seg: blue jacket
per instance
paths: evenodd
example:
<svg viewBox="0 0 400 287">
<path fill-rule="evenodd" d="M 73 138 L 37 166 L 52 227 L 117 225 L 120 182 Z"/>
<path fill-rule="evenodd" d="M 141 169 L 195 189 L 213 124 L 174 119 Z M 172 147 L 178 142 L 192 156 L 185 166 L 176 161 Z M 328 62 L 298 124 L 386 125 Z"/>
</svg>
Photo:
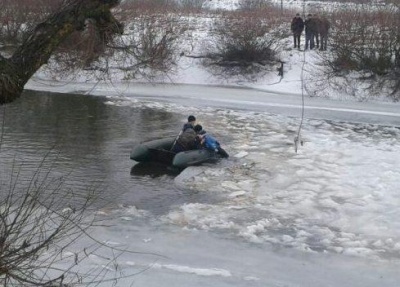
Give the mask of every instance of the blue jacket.
<svg viewBox="0 0 400 287">
<path fill-rule="evenodd" d="M 205 134 L 204 137 L 204 142 L 203 144 L 205 148 L 210 150 L 217 151 L 220 147 L 220 145 L 218 141 L 214 138 L 208 134 Z"/>
</svg>

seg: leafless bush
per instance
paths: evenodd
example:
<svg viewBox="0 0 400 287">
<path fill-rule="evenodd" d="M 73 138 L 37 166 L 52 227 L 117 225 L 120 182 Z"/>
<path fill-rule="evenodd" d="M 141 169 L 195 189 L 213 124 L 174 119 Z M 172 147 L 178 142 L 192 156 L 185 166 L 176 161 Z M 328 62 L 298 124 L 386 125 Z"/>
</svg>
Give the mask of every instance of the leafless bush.
<svg viewBox="0 0 400 287">
<path fill-rule="evenodd" d="M 63 179 L 57 179 L 51 178 L 50 173 L 44 166 L 44 160 L 34 175 L 26 182 L 20 175 L 21 171 L 16 168 L 11 172 L 11 178 L 7 184 L 0 182 L 1 191 L 0 204 L 0 282 L 2 286 L 64 286 L 84 276 L 73 269 L 85 258 L 82 251 L 74 250 L 70 246 L 83 235 L 94 222 L 85 220 L 85 214 L 94 198 L 94 194 L 90 193 L 81 197 L 63 186 Z M 69 252 L 74 253 L 74 259 L 60 270 L 58 264 L 65 259 L 63 253 Z"/>
<path fill-rule="evenodd" d="M 119 9 L 123 14 L 123 12 L 127 12 L 127 16 L 132 15 L 132 12 L 136 11 L 137 14 L 141 14 L 143 13 L 147 14 L 152 13 L 159 13 L 165 11 L 172 11 L 176 9 L 177 5 L 176 0 L 131 0 L 125 2 L 121 4 Z"/>
<path fill-rule="evenodd" d="M 239 5 L 240 9 L 245 10 L 251 10 L 264 9 L 271 6 L 271 4 L 269 0 L 241 0 L 239 3 Z"/>
<path fill-rule="evenodd" d="M 114 46 L 109 47 L 119 52 L 115 57 L 118 68 L 126 72 L 126 79 L 138 77 L 139 73 L 142 76 L 151 77 L 158 73 L 169 73 L 176 62 L 178 46 L 178 40 L 181 34 L 185 31 L 186 27 L 181 25 L 178 19 L 173 15 L 142 15 L 134 19 L 128 27 L 129 33 L 123 37 L 116 40 Z"/>
<path fill-rule="evenodd" d="M 399 10 L 370 10 L 360 9 L 355 11 L 348 11 L 335 15 L 335 31 L 331 36 L 331 55 L 325 55 L 325 62 L 334 75 L 341 75 L 353 71 L 360 72 L 375 80 L 376 85 L 383 85 L 384 82 L 389 81 L 393 89 L 393 95 L 400 91 L 399 76 L 399 68 L 400 30 Z"/>
<path fill-rule="evenodd" d="M 180 19 L 180 15 L 176 13 L 170 1 L 137 1 L 128 2 L 115 10 L 115 17 L 125 24 L 124 34 L 110 39 L 106 39 L 98 33 L 91 21 L 87 21 L 83 31 L 74 32 L 59 48 L 51 61 L 47 66 L 47 72 L 55 78 L 77 75 L 80 69 L 91 70 L 93 76 L 99 79 L 110 78 L 115 78 L 115 71 L 121 72 L 126 80 L 139 77 L 143 77 L 148 79 L 171 72 L 178 56 L 177 44 L 179 38 L 186 29 L 186 25 Z"/>
<path fill-rule="evenodd" d="M 201 9 L 203 4 L 206 1 L 204 0 L 175 0 L 178 6 L 183 9 L 190 10 L 196 10 Z"/>
<path fill-rule="evenodd" d="M 97 186 L 85 191 L 72 190 L 65 184 L 66 177 L 55 177 L 52 169 L 58 156 L 49 154 L 39 163 L 36 171 L 25 171 L 22 163 L 20 167 L 16 162 L 7 162 L 7 174 L 2 173 L 0 180 L 0 286 L 37 286 L 60 287 L 75 286 L 98 286 L 100 282 L 111 281 L 115 284 L 119 279 L 135 275 L 135 271 L 122 270 L 118 265 L 117 258 L 123 254 L 136 253 L 129 250 L 109 246 L 97 240 L 91 235 L 95 227 L 104 226 L 104 222 L 95 217 L 95 211 L 99 206 L 99 202 L 102 192 Z M 102 258 L 102 265 L 95 269 L 89 264 L 84 263 L 92 257 Z M 97 202 L 96 207 L 92 204 Z M 152 256 L 156 254 L 145 254 Z"/>
<path fill-rule="evenodd" d="M 275 57 L 278 46 L 275 31 L 277 21 L 272 18 L 268 18 L 252 13 L 234 12 L 215 19 L 214 27 L 209 38 L 211 42 L 207 44 L 208 48 L 208 52 L 207 59 L 203 62 L 207 66 L 212 67 L 216 66 L 222 68 L 225 73 L 232 74 L 241 74 L 239 73 L 249 74 L 256 73 L 273 65 L 276 61 Z"/>
</svg>

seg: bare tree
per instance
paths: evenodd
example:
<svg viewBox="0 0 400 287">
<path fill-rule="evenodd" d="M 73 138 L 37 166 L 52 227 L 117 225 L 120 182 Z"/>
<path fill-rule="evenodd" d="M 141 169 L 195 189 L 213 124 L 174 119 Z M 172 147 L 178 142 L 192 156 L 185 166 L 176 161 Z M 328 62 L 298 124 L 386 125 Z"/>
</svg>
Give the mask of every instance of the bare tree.
<svg viewBox="0 0 400 287">
<path fill-rule="evenodd" d="M 75 31 L 80 31 L 84 29 L 86 21 L 90 19 L 94 22 L 100 36 L 105 44 L 115 33 L 122 33 L 123 29 L 122 24 L 112 15 L 111 10 L 119 4 L 120 0 L 66 0 L 58 12 L 52 15 L 43 22 L 37 25 L 30 34 L 15 51 L 11 57 L 7 58 L 0 56 L 0 104 L 11 102 L 20 96 L 25 84 L 40 67 L 47 62 L 53 53 L 64 40 Z"/>
</svg>

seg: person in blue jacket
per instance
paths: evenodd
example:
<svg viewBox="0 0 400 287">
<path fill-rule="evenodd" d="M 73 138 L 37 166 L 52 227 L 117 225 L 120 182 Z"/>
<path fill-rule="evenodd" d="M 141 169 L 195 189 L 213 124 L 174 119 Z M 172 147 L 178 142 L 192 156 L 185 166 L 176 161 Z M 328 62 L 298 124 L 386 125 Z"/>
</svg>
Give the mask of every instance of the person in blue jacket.
<svg viewBox="0 0 400 287">
<path fill-rule="evenodd" d="M 223 157 L 229 157 L 225 150 L 221 148 L 220 144 L 215 138 L 208 134 L 202 128 L 200 125 L 196 125 L 195 128 L 197 135 L 198 133 L 198 137 L 199 145 L 198 143 L 199 148 L 204 148 L 220 154 Z"/>
</svg>

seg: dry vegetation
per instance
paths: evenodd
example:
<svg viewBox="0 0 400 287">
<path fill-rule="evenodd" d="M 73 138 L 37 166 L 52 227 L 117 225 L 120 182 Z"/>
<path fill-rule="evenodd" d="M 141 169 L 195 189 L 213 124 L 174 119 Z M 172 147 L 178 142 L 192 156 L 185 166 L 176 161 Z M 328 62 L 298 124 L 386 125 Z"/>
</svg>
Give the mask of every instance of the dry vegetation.
<svg viewBox="0 0 400 287">
<path fill-rule="evenodd" d="M 125 34 L 110 41 L 105 41 L 88 22 L 83 32 L 75 32 L 61 46 L 53 58 L 58 65 L 52 65 L 54 75 L 72 73 L 82 69 L 99 71 L 110 77 L 113 69 L 125 72 L 125 80 L 140 77 L 152 78 L 160 74 L 169 75 L 176 67 L 180 57 L 185 56 L 203 58 L 202 63 L 215 74 L 229 77 L 233 74 L 254 75 L 274 69 L 278 60 L 276 56 L 284 47 L 279 45 L 280 40 L 290 36 L 288 23 L 294 13 L 271 6 L 268 0 L 241 0 L 239 11 L 206 11 L 201 9 L 202 0 L 133 0 L 125 2 L 115 10 L 116 17 L 125 24 Z M 397 98 L 400 90 L 399 69 L 399 18 L 398 1 L 384 1 L 394 4 L 390 10 L 387 6 L 376 6 L 371 10 L 371 0 L 343 1 L 362 4 L 359 9 L 335 12 L 329 15 L 332 26 L 329 38 L 328 53 L 323 55 L 326 72 L 332 76 L 344 76 L 351 71 L 364 72 L 365 78 L 374 79 L 378 85 L 390 85 L 393 97 Z M 1 0 L 0 20 L 3 25 L 0 35 L 4 55 L 6 50 L 20 44 L 29 30 L 62 4 L 62 0 L 37 0 L 33 6 L 30 0 Z M 213 19 L 213 26 L 207 27 L 207 40 L 200 42 L 190 36 L 197 29 L 196 24 L 200 18 Z M 191 48 L 184 47 L 183 42 Z"/>
<path fill-rule="evenodd" d="M 332 19 L 334 24 L 334 30 L 331 34 L 330 45 L 330 53 L 324 55 L 324 62 L 328 72 L 332 73 L 332 76 L 345 76 L 351 72 L 356 72 L 360 73 L 360 80 L 370 83 L 371 89 L 378 90 L 385 86 L 390 88 L 392 97 L 396 100 L 399 100 L 400 84 L 400 13 L 398 9 L 390 8 L 375 9 L 361 8 L 360 9 L 351 11 L 346 11 L 332 15 Z"/>
<path fill-rule="evenodd" d="M 0 181 L 0 286 L 58 286 L 95 285 L 104 280 L 116 280 L 122 276 L 128 276 L 120 271 L 115 259 L 121 254 L 129 251 L 110 247 L 98 241 L 90 235 L 93 226 L 103 223 L 89 214 L 92 205 L 101 194 L 101 190 L 97 187 L 90 190 L 77 192 L 68 188 L 63 177 L 54 177 L 52 172 L 53 158 L 47 155 L 38 165 L 37 169 L 31 176 L 27 176 L 22 165 L 18 166 L 14 161 L 8 178 L 3 174 Z M 93 256 L 100 256 L 107 254 L 111 254 L 105 262 L 105 268 L 86 270 L 81 268 L 81 264 Z M 85 245 L 75 243 L 86 238 Z"/>
</svg>

